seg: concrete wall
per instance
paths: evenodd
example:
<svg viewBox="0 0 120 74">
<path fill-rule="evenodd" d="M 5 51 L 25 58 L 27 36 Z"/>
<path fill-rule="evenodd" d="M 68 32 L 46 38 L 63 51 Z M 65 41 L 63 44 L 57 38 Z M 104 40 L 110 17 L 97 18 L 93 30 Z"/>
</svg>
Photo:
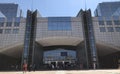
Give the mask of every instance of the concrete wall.
<svg viewBox="0 0 120 74">
<path fill-rule="evenodd" d="M 15 20 L 14 22 L 15 18 L 14 20 L 13 18 L 12 25 L 11 27 L 6 27 L 7 19 L 5 20 L 4 25 L 3 27 L 0 27 L 1 30 L 2 28 L 3 32 L 4 33 L 0 34 L 0 50 L 2 50 L 2 48 L 3 48 L 14 45 L 22 43 L 23 45 L 24 41 L 24 37 L 25 27 L 25 19 L 23 19 L 25 18 L 21 19 L 20 24 L 18 27 L 14 27 L 14 24 Z M 12 31 L 8 34 L 5 34 L 5 29 L 9 29 Z M 19 32 L 16 34 L 13 33 L 13 29 L 19 29 Z"/>
<path fill-rule="evenodd" d="M 120 43 L 120 32 L 116 32 L 115 27 L 120 27 L 120 25 L 115 25 L 113 21 L 114 20 L 111 16 L 112 20 L 111 18 L 112 24 L 113 25 L 107 25 L 106 22 L 105 17 L 103 17 L 103 22 L 104 20 L 105 25 L 99 25 L 99 24 L 98 20 L 99 21 L 98 17 L 93 17 L 93 23 L 95 36 L 96 42 L 97 43 L 104 45 L 111 46 L 115 48 L 118 48 L 120 51 L 120 45 L 119 47 Z M 108 32 L 107 27 L 113 27 L 114 31 L 115 32 Z M 107 32 L 100 32 L 100 27 L 105 27 L 106 31 Z M 119 20 L 120 22 L 120 19 L 118 19 Z M 120 17 L 119 16 L 119 18 L 120 18 Z"/>
</svg>

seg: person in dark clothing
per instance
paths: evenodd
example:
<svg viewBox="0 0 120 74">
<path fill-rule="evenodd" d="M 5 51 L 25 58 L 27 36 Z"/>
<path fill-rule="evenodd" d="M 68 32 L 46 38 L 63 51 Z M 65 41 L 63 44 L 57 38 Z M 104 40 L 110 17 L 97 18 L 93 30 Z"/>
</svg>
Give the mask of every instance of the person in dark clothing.
<svg viewBox="0 0 120 74">
<path fill-rule="evenodd" d="M 36 69 L 36 67 L 34 63 L 32 67 L 33 69 L 34 72 Z"/>
</svg>

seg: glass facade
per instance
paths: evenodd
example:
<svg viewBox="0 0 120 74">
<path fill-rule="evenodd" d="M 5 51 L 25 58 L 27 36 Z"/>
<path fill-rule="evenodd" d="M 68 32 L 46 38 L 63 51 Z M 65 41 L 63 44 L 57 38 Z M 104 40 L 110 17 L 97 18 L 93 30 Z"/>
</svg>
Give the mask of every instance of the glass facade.
<svg viewBox="0 0 120 74">
<path fill-rule="evenodd" d="M 44 53 L 44 62 L 51 61 L 69 61 L 74 60 L 75 62 L 76 58 L 76 51 L 72 50 L 68 50 L 60 48 L 58 48 L 58 49 L 46 51 Z"/>
<path fill-rule="evenodd" d="M 120 20 L 114 20 L 114 24 L 116 25 L 120 25 Z"/>
<path fill-rule="evenodd" d="M 13 34 L 18 34 L 19 33 L 19 29 L 13 29 Z"/>
<path fill-rule="evenodd" d="M 106 21 L 107 26 L 108 25 L 112 25 L 112 21 Z"/>
<path fill-rule="evenodd" d="M 107 27 L 108 32 L 114 32 L 114 31 L 113 27 Z"/>
<path fill-rule="evenodd" d="M 20 23 L 18 22 L 14 22 L 14 25 L 15 27 L 19 27 Z"/>
<path fill-rule="evenodd" d="M 116 31 L 116 32 L 120 32 L 120 27 L 115 27 Z"/>
<path fill-rule="evenodd" d="M 18 12 L 19 14 L 18 18 L 19 16 L 20 18 L 21 13 L 19 13 L 20 11 L 18 8 L 18 4 L 10 3 L 1 3 L 0 6 L 0 10 L 4 16 L 5 15 L 7 18 L 11 18 L 9 19 L 17 17 Z"/>
<path fill-rule="evenodd" d="M 99 25 L 105 25 L 104 22 L 105 21 L 99 21 Z"/>
<path fill-rule="evenodd" d="M 5 29 L 5 34 L 10 34 L 11 33 L 11 29 Z"/>
<path fill-rule="evenodd" d="M 30 46 L 29 47 L 30 41 L 30 35 L 31 29 L 31 25 L 30 21 L 31 21 L 29 17 L 28 22 L 26 25 L 25 35 L 24 46 L 24 58 L 27 58 L 28 56 L 28 50 Z"/>
<path fill-rule="evenodd" d="M 120 25 L 120 18 L 119 20 L 120 17 L 118 16 L 113 16 L 113 21 L 114 25 Z"/>
<path fill-rule="evenodd" d="M 64 30 L 68 31 L 72 29 L 71 26 L 71 18 L 69 17 L 61 17 L 63 18 L 55 17 L 49 17 L 48 20 L 48 30 L 55 31 L 53 30 L 58 31 L 56 30 L 60 31 L 58 30 Z"/>
<path fill-rule="evenodd" d="M 112 16 L 120 16 L 119 11 L 120 13 L 120 2 L 118 1 L 116 2 L 107 2 L 99 3 L 99 4 L 96 9 L 95 12 L 95 16 L 103 16 L 107 17 Z"/>
<path fill-rule="evenodd" d="M 102 17 L 98 17 L 98 24 L 101 25 L 105 25 L 104 18 Z"/>
<path fill-rule="evenodd" d="M 3 32 L 3 29 L 0 29 L 0 34 L 4 33 Z"/>
<path fill-rule="evenodd" d="M 4 27 L 4 23 L 5 19 L 4 18 L 0 18 L 0 27 Z"/>
<path fill-rule="evenodd" d="M 16 18 L 15 17 L 14 27 L 19 27 L 20 25 L 20 17 Z"/>
<path fill-rule="evenodd" d="M 105 27 L 100 27 L 100 32 L 106 32 L 106 31 Z"/>
<path fill-rule="evenodd" d="M 12 22 L 7 22 L 6 25 L 6 27 L 11 27 L 12 26 Z"/>
<path fill-rule="evenodd" d="M 4 26 L 4 22 L 0 22 L 0 27 L 3 27 Z"/>
</svg>

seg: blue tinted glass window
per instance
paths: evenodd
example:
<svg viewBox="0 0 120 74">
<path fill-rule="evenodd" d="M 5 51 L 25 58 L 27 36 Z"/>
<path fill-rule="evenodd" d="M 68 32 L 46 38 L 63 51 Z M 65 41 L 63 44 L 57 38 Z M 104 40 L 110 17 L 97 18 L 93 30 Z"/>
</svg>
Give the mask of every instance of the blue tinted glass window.
<svg viewBox="0 0 120 74">
<path fill-rule="evenodd" d="M 114 20 L 119 20 L 119 16 L 112 16 Z"/>
<path fill-rule="evenodd" d="M 98 21 L 99 25 L 105 25 L 104 22 L 104 21 L 103 17 L 98 17 Z"/>
<path fill-rule="evenodd" d="M 19 27 L 20 23 L 20 19 L 22 18 L 17 17 L 19 18 L 15 18 L 14 26 L 17 27 Z"/>
<path fill-rule="evenodd" d="M 0 27 L 3 27 L 4 26 L 4 22 L 0 22 Z"/>
<path fill-rule="evenodd" d="M 20 23 L 18 22 L 14 22 L 14 25 L 15 27 L 19 27 Z"/>
<path fill-rule="evenodd" d="M 109 33 L 110 32 L 114 32 L 114 31 L 113 27 L 107 27 Z"/>
<path fill-rule="evenodd" d="M 4 33 L 3 32 L 3 29 L 0 29 L 0 34 Z"/>
<path fill-rule="evenodd" d="M 13 34 L 18 34 L 19 33 L 19 29 L 13 29 Z"/>
<path fill-rule="evenodd" d="M 120 25 L 120 21 L 118 20 L 114 20 L 114 24 L 116 25 Z"/>
<path fill-rule="evenodd" d="M 5 20 L 5 18 L 0 18 L 0 22 L 4 22 Z"/>
<path fill-rule="evenodd" d="M 16 18 L 15 17 L 15 22 L 20 22 L 21 17 L 20 19 L 20 17 Z"/>
<path fill-rule="evenodd" d="M 116 31 L 116 32 L 120 32 L 120 27 L 115 27 Z"/>
<path fill-rule="evenodd" d="M 71 30 L 71 18 L 67 17 L 59 17 L 61 18 L 57 17 L 49 17 L 48 20 L 48 30 Z"/>
<path fill-rule="evenodd" d="M 74 60 L 76 59 L 76 52 L 72 50 L 68 50 L 59 48 L 58 49 L 47 51 L 44 52 L 44 61 L 51 60 L 55 60 L 53 61 L 57 60 L 55 61 L 60 60 L 66 60 L 68 57 Z"/>
<path fill-rule="evenodd" d="M 99 21 L 99 25 L 104 25 L 104 21 Z"/>
<path fill-rule="evenodd" d="M 5 34 L 10 34 L 11 33 L 11 29 L 5 29 Z"/>
<path fill-rule="evenodd" d="M 106 32 L 106 31 L 105 27 L 100 27 L 100 32 Z"/>
<path fill-rule="evenodd" d="M 112 25 L 112 21 L 106 21 L 107 26 L 108 25 Z"/>
<path fill-rule="evenodd" d="M 6 27 L 11 27 L 12 26 L 12 22 L 7 22 L 6 25 Z"/>
</svg>

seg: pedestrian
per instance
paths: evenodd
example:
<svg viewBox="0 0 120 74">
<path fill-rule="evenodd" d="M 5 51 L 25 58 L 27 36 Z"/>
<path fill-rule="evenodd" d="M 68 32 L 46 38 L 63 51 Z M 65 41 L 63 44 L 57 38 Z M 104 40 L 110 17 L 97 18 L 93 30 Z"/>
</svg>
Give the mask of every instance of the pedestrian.
<svg viewBox="0 0 120 74">
<path fill-rule="evenodd" d="M 54 65 L 52 63 L 52 69 L 54 69 Z"/>
<path fill-rule="evenodd" d="M 32 69 L 32 64 L 30 64 L 29 69 L 30 72 Z"/>
<path fill-rule="evenodd" d="M 37 70 L 36 69 L 36 67 L 34 63 L 33 65 L 33 71 Z"/>
<path fill-rule="evenodd" d="M 27 64 L 25 62 L 23 65 L 23 71 L 26 72 L 27 70 Z"/>
<path fill-rule="evenodd" d="M 18 71 L 18 65 L 16 65 L 15 69 L 16 67 L 16 71 Z"/>
</svg>

